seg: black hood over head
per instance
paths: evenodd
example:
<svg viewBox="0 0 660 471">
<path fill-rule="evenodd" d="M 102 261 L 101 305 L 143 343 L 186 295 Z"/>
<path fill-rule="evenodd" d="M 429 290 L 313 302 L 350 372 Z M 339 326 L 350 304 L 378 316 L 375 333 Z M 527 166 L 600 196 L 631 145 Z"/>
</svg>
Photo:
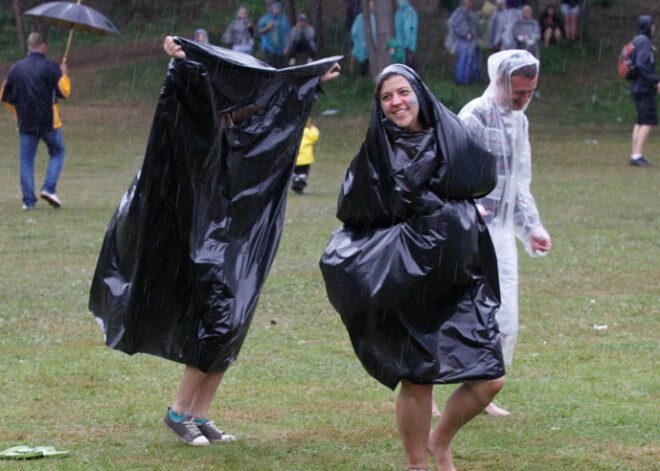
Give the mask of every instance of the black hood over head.
<svg viewBox="0 0 660 471">
<path fill-rule="evenodd" d="M 642 15 L 637 18 L 638 32 L 639 35 L 644 35 L 651 39 L 652 33 L 653 21 L 651 16 L 647 15 Z"/>
</svg>

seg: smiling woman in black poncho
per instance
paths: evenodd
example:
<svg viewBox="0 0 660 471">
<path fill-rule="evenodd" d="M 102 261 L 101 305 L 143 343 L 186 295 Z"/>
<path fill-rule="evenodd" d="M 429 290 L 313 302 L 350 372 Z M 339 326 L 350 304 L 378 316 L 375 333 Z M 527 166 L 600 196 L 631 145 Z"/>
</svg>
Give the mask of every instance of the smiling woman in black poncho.
<svg viewBox="0 0 660 471">
<path fill-rule="evenodd" d="M 454 470 L 449 446 L 457 431 L 491 401 L 504 384 L 504 370 L 495 315 L 499 302 L 496 258 L 486 227 L 472 199 L 487 194 L 496 182 L 495 159 L 472 136 L 462 123 L 436 99 L 413 70 L 397 63 L 383 70 L 377 80 L 374 108 L 365 141 L 350 165 L 341 188 L 337 216 L 345 225 L 334 233 L 320 263 L 329 297 L 347 327 L 355 352 L 369 374 L 393 390 L 401 382 L 397 405 L 397 423 L 408 459 L 408 469 L 426 469 L 427 449 L 433 453 L 440 471 Z M 430 431 L 433 384 L 462 383 L 451 395 L 436 426 Z"/>
</svg>

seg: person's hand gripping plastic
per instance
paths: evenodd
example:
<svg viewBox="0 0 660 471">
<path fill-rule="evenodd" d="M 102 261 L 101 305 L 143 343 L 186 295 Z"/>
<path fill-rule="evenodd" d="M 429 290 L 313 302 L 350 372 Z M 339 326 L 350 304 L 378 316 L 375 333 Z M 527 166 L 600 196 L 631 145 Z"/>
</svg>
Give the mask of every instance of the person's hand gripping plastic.
<svg viewBox="0 0 660 471">
<path fill-rule="evenodd" d="M 548 233 L 545 229 L 534 229 L 529 235 L 530 246 L 531 250 L 534 255 L 542 256 L 547 254 L 551 249 L 552 244 L 551 239 Z"/>
<path fill-rule="evenodd" d="M 164 39 L 163 47 L 167 54 L 176 59 L 185 59 L 185 53 L 180 45 L 175 42 L 173 36 L 166 36 L 165 41 Z"/>
</svg>

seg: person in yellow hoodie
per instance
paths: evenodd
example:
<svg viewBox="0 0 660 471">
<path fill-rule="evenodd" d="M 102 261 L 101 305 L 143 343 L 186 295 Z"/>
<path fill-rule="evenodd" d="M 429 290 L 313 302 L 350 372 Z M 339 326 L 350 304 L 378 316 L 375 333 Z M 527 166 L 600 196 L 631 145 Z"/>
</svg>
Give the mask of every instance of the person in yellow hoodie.
<svg viewBox="0 0 660 471">
<path fill-rule="evenodd" d="M 296 194 L 305 195 L 309 193 L 305 190 L 306 186 L 311 164 L 314 160 L 313 146 L 318 141 L 320 133 L 317 127 L 312 124 L 310 118 L 305 127 L 294 171 L 291 188 Z"/>
<path fill-rule="evenodd" d="M 28 55 L 11 67 L 0 91 L 1 101 L 16 115 L 19 137 L 20 177 L 23 199 L 23 210 L 34 210 L 37 199 L 34 193 L 34 164 L 38 143 L 40 139 L 46 143 L 50 157 L 40 197 L 57 209 L 62 204 L 56 193 L 56 186 L 65 158 L 65 150 L 57 101 L 58 98 L 67 98 L 70 94 L 71 88 L 66 62 L 59 65 L 46 59 L 47 42 L 41 33 L 33 32 L 28 37 Z"/>
</svg>

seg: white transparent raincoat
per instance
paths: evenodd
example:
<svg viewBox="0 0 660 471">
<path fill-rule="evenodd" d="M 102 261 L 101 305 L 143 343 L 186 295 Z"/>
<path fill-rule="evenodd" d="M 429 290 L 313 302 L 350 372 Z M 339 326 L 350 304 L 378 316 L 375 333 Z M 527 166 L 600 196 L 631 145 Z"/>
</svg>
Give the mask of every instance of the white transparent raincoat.
<svg viewBox="0 0 660 471">
<path fill-rule="evenodd" d="M 518 334 L 518 273 L 516 236 L 521 240 L 530 256 L 538 256 L 546 253 L 532 251 L 530 238 L 545 239 L 550 238 L 542 223 L 530 187 L 532 175 L 531 166 L 531 150 L 528 131 L 528 121 L 524 113 L 530 101 L 520 110 L 514 110 L 511 91 L 511 76 L 514 71 L 529 65 L 534 65 L 538 72 L 539 62 L 531 53 L 520 50 L 508 50 L 491 55 L 488 60 L 489 86 L 482 96 L 469 102 L 458 115 L 498 160 L 498 184 L 492 192 L 477 202 L 488 226 L 496 251 L 501 292 L 501 307 L 496 317 L 500 328 L 505 365 L 511 364 Z"/>
</svg>

